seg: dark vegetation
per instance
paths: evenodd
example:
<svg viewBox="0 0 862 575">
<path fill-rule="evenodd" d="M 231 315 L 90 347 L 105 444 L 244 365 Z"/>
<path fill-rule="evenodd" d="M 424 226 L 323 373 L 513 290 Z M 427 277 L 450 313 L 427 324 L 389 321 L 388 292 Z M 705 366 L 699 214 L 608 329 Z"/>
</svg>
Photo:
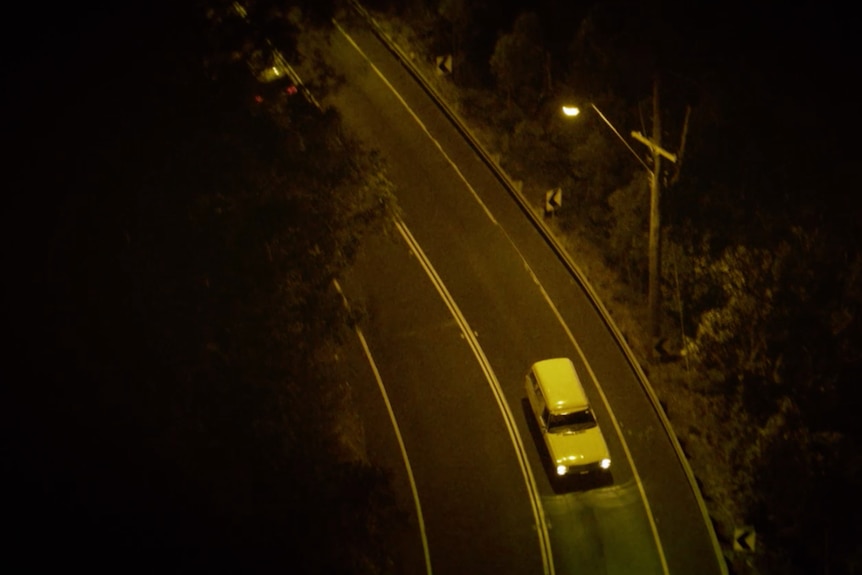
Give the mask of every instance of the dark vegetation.
<svg viewBox="0 0 862 575">
<path fill-rule="evenodd" d="M 99 572 L 376 572 L 387 568 L 386 534 L 399 524 L 382 471 L 345 454 L 331 419 L 343 408 L 329 354 L 349 320 L 330 286 L 367 232 L 378 226 L 393 207 L 381 165 L 342 134 L 336 114 L 318 111 L 301 99 L 268 94 L 261 106 L 246 60 L 267 62 L 266 37 L 291 58 L 295 30 L 284 20 L 289 3 L 249 2 L 251 26 L 227 17 L 231 2 L 152 3 L 140 8 L 18 5 L 4 11 L 3 216 L 5 367 L 2 384 L 4 571 L 39 572 L 61 566 Z M 366 5 L 409 19 L 431 56 L 454 54 L 453 81 L 463 93 L 472 121 L 494 130 L 505 168 L 535 191 L 562 185 L 567 195 L 557 221 L 564 228 L 588 233 L 636 294 L 645 291 L 647 192 L 643 169 L 597 117 L 584 113 L 579 123 L 565 123 L 557 112 L 562 101 L 594 102 L 621 130 L 650 132 L 651 82 L 660 78 L 664 145 L 678 150 L 687 106 L 692 107 L 682 165 L 663 172 L 664 288 L 666 348 L 684 353 L 694 375 L 678 384 L 713 399 L 733 478 L 734 522 L 754 524 L 759 534 L 755 555 L 728 555 L 736 572 L 836 574 L 862 572 L 858 383 L 862 378 L 862 269 L 859 198 L 853 186 L 860 125 L 847 15 L 830 6 L 727 3 L 713 9 L 679 3 L 423 0 L 372 0 Z M 326 25 L 332 4 L 311 1 L 299 4 L 311 22 Z M 717 525 L 726 549 L 731 535 Z"/>
<path fill-rule="evenodd" d="M 770 573 L 857 573 L 862 571 L 862 546 L 859 542 L 862 466 L 858 384 L 862 377 L 862 202 L 854 189 L 861 112 L 850 89 L 855 67 L 848 15 L 831 4 L 724 3 L 713 7 L 671 2 L 493 2 L 454 0 L 371 0 L 365 5 L 408 23 L 428 59 L 452 53 L 454 68 L 450 78 L 462 113 L 502 155 L 502 166 L 538 199 L 545 190 L 561 185 L 566 195 L 555 221 L 561 228 L 591 237 L 634 294 L 646 293 L 648 186 L 644 169 L 586 103 L 596 104 L 647 163 L 648 150 L 628 136 L 633 129 L 651 135 L 653 81 L 659 80 L 663 146 L 683 156 L 679 164 L 662 163 L 664 358 L 684 365 L 667 394 L 695 393 L 707 400 L 719 425 L 715 447 L 723 452 L 732 486 L 719 491 L 711 477 L 700 477 L 711 511 L 732 508 L 716 525 L 733 571 Z M 755 526 L 759 544 L 754 555 L 731 551 L 732 525 Z M 559 112 L 562 102 L 577 102 L 584 111 L 577 121 L 564 120 Z M 644 365 L 659 380 L 664 370 L 644 353 Z M 684 148 L 682 142 L 687 108 L 690 112 Z"/>
<path fill-rule="evenodd" d="M 291 54 L 294 31 L 274 3 L 256 3 L 245 22 L 230 14 L 230 2 L 152 2 L 138 8 L 78 6 L 8 14 L 30 37 L 17 45 L 4 88 L 4 322 L 6 347 L 2 398 L 3 572 L 30 573 L 72 569 L 93 572 L 376 573 L 390 568 L 388 534 L 402 528 L 385 473 L 346 448 L 336 420 L 348 410 L 333 355 L 351 321 L 331 283 L 350 262 L 364 236 L 391 220 L 394 200 L 381 162 L 342 133 L 338 115 L 276 90 L 257 103 L 261 88 L 246 63 L 253 59 L 267 61 L 266 37 Z M 327 22 L 327 14 L 306 10 L 305 17 Z"/>
</svg>

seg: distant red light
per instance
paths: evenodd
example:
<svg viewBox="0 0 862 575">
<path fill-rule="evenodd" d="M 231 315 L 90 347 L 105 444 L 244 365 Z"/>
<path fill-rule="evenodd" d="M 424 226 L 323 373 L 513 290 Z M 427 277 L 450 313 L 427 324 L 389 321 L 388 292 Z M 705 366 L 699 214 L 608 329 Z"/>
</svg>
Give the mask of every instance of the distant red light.
<svg viewBox="0 0 862 575">
<path fill-rule="evenodd" d="M 262 103 L 263 101 L 263 97 L 260 95 L 255 95 L 254 98 L 255 102 L 258 103 Z"/>
<path fill-rule="evenodd" d="M 293 95 L 297 93 L 298 91 L 297 87 L 294 85 L 289 85 L 285 90 L 288 95 Z"/>
</svg>

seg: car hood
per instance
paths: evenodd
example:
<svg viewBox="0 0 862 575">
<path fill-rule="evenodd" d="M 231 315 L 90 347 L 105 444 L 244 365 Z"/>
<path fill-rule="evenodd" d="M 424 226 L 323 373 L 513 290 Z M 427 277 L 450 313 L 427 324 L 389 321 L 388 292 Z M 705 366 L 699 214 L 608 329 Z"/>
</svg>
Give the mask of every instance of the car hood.
<svg viewBox="0 0 862 575">
<path fill-rule="evenodd" d="M 574 432 L 550 433 L 545 434 L 549 451 L 555 466 L 561 465 L 570 466 L 576 466 L 587 465 L 600 462 L 603 458 L 610 458 L 609 453 L 600 428 L 597 426 L 587 430 Z"/>
</svg>

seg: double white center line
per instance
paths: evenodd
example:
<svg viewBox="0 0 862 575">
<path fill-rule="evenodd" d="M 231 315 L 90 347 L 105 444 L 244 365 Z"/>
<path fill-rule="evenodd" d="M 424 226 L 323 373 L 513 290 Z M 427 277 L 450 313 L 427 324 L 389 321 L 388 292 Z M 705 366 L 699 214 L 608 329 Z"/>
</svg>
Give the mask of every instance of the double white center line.
<svg viewBox="0 0 862 575">
<path fill-rule="evenodd" d="M 554 575 L 554 569 L 550 539 L 540 496 L 522 440 L 517 430 L 515 420 L 498 380 L 471 327 L 420 246 L 403 221 L 399 221 L 395 224 L 405 242 L 416 257 L 458 325 L 485 376 L 502 416 L 512 443 L 527 491 L 539 541 L 539 546 L 545 575 Z M 373 371 L 390 417 L 403 458 L 414 499 L 425 558 L 427 574 L 432 574 L 430 554 L 419 495 L 403 439 L 383 382 L 361 330 L 357 327 L 357 334 Z M 336 287 L 341 294 L 341 289 L 336 281 Z"/>
</svg>

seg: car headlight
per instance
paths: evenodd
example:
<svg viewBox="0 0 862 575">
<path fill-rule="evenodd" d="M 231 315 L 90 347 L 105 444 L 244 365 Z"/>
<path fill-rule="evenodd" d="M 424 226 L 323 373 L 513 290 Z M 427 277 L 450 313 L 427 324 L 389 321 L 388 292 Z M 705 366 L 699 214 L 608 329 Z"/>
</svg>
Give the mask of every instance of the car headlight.
<svg viewBox="0 0 862 575">
<path fill-rule="evenodd" d="M 600 465 L 602 469 L 607 469 L 609 468 L 611 464 L 611 460 L 609 458 L 605 458 L 601 460 Z"/>
<path fill-rule="evenodd" d="M 563 465 L 558 465 L 556 469 L 558 475 L 561 476 L 565 475 L 567 471 L 567 466 Z"/>
</svg>

